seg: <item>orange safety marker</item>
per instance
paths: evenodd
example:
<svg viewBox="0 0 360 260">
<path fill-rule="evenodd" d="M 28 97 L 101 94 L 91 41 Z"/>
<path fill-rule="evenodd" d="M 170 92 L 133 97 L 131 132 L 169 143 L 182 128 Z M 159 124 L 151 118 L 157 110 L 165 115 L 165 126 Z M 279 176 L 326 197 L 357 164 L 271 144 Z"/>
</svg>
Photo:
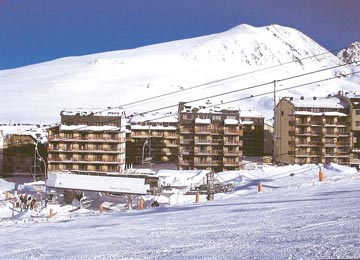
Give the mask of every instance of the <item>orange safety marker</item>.
<svg viewBox="0 0 360 260">
<path fill-rule="evenodd" d="M 324 181 L 325 177 L 323 172 L 321 171 L 319 171 L 319 182 L 320 182 Z"/>
<path fill-rule="evenodd" d="M 104 212 L 104 208 L 102 202 L 99 206 L 99 212 L 102 213 Z"/>
<path fill-rule="evenodd" d="M 50 208 L 49 217 L 52 218 L 54 214 L 53 215 L 53 210 L 54 209 Z"/>
<path fill-rule="evenodd" d="M 199 203 L 200 199 L 200 193 L 198 192 L 196 192 L 195 202 L 198 203 Z"/>
<path fill-rule="evenodd" d="M 139 202 L 139 209 L 142 210 L 143 210 L 144 206 L 144 201 L 141 197 L 140 199 Z"/>
<path fill-rule="evenodd" d="M 259 179 L 258 186 L 258 192 L 262 192 L 262 184 L 260 180 Z"/>
</svg>

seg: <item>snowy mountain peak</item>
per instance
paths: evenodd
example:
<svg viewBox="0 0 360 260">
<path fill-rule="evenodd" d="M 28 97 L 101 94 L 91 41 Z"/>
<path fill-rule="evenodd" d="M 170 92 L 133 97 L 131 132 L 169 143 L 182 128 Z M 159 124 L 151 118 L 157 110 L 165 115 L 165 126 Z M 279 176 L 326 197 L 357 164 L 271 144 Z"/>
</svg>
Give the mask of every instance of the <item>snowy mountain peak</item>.
<svg viewBox="0 0 360 260">
<path fill-rule="evenodd" d="M 49 123 L 58 122 L 60 111 L 65 107 L 116 107 L 147 98 L 153 98 L 151 101 L 124 107 L 127 114 L 141 113 L 172 104 L 175 112 L 179 101 L 188 102 L 199 98 L 212 99 L 212 104 L 241 100 L 235 104 L 243 110 L 253 109 L 261 112 L 268 118 L 272 118 L 273 95 L 263 95 L 273 87 L 264 85 L 260 88 L 249 88 L 251 86 L 338 65 L 339 59 L 298 30 L 278 25 L 255 27 L 243 24 L 224 32 L 200 37 L 146 46 L 134 49 L 114 51 L 76 57 L 68 57 L 52 61 L 0 72 L 0 88 L 3 102 L 0 103 L 0 123 L 31 121 L 38 123 Z M 337 93 L 341 84 L 344 91 L 350 92 L 354 85 L 326 82 L 304 87 L 281 92 L 281 88 L 292 86 L 338 75 L 345 75 L 351 70 L 346 68 L 328 70 L 326 72 L 284 82 L 278 84 L 279 97 L 292 95 L 305 96 L 309 91 L 318 96 Z M 231 95 L 218 96 L 218 94 L 238 90 Z M 175 94 L 157 98 L 157 96 L 171 92 Z M 245 91 L 239 91 L 240 87 L 249 89 Z M 219 98 L 210 98 L 216 94 Z M 257 97 L 249 99 L 243 97 Z"/>
<path fill-rule="evenodd" d="M 328 52 L 314 41 L 300 32 L 294 29 L 277 25 L 273 25 L 259 28 L 244 24 L 242 24 L 225 32 L 209 36 L 201 37 L 202 42 L 187 52 L 187 57 L 193 61 L 216 62 L 227 62 L 238 63 L 245 66 L 267 66 L 276 65 L 302 59 L 313 55 Z"/>
<path fill-rule="evenodd" d="M 348 47 L 340 51 L 337 55 L 337 56 L 342 62 L 347 63 L 352 63 L 354 62 L 359 63 L 360 59 L 360 42 L 354 42 Z"/>
</svg>

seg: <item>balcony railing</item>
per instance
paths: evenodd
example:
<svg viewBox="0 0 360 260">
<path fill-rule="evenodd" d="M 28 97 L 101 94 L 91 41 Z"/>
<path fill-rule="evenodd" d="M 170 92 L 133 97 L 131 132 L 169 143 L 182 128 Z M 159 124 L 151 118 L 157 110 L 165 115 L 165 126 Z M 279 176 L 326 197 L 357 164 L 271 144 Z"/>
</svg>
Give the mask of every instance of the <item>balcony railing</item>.
<svg viewBox="0 0 360 260">
<path fill-rule="evenodd" d="M 189 144 L 193 142 L 195 140 L 191 139 L 180 139 L 179 143 L 180 141 L 180 144 Z"/>
<path fill-rule="evenodd" d="M 211 140 L 203 139 L 196 139 L 195 138 L 194 143 L 198 145 L 201 144 L 205 144 L 206 145 L 211 144 Z"/>
</svg>

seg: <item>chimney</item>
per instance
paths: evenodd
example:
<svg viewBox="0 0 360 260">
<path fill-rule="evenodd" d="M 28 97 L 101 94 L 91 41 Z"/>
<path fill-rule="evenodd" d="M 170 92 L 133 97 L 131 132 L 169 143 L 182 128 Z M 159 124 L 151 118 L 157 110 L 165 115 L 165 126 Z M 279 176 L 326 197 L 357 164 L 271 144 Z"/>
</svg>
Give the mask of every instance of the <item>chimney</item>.
<svg viewBox="0 0 360 260">
<path fill-rule="evenodd" d="M 304 96 L 302 96 L 301 95 L 300 100 L 304 100 Z"/>
<path fill-rule="evenodd" d="M 313 99 L 314 100 L 318 99 L 314 96 Z"/>
<path fill-rule="evenodd" d="M 290 97 L 290 101 L 293 101 L 293 97 Z"/>
</svg>

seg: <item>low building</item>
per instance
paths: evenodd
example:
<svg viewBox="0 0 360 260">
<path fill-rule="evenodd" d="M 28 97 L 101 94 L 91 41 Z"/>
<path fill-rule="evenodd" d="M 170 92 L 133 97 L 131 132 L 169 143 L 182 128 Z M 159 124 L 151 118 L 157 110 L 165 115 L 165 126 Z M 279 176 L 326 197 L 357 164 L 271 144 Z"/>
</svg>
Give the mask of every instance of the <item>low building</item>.
<svg viewBox="0 0 360 260">
<path fill-rule="evenodd" d="M 38 125 L 22 124 L 17 124 L 15 125 L 4 125 L 0 126 L 1 131 L 0 142 L 0 161 L 1 165 L 0 170 L 2 176 L 10 176 L 18 174 L 36 178 L 44 178 L 46 171 L 46 155 L 47 157 L 46 148 L 47 141 L 46 134 L 46 129 L 42 128 Z"/>
<path fill-rule="evenodd" d="M 191 106 L 181 101 L 178 108 L 179 123 L 178 128 L 179 139 L 178 148 L 178 159 L 177 164 L 179 170 L 209 170 L 217 172 L 229 170 L 239 170 L 241 166 L 241 158 L 243 154 L 243 145 L 242 141 L 243 131 L 240 122 L 239 110 L 235 108 L 222 106 L 217 106 L 211 107 L 209 103 L 202 106 Z"/>
<path fill-rule="evenodd" d="M 125 169 L 125 138 L 126 124 L 125 113 L 123 109 L 113 109 L 109 108 L 104 110 L 96 109 L 71 109 L 61 111 L 61 123 L 51 127 L 48 134 L 49 139 L 48 154 L 48 167 L 49 171 L 62 171 L 99 172 L 123 172 Z"/>
<path fill-rule="evenodd" d="M 350 124 L 349 107 L 347 103 L 336 97 L 303 99 L 305 98 L 295 99 L 291 98 L 282 98 L 276 106 L 275 113 L 274 146 L 274 161 L 293 164 L 320 163 L 325 164 L 330 162 L 334 162 L 343 165 L 350 165 Z"/>
</svg>

